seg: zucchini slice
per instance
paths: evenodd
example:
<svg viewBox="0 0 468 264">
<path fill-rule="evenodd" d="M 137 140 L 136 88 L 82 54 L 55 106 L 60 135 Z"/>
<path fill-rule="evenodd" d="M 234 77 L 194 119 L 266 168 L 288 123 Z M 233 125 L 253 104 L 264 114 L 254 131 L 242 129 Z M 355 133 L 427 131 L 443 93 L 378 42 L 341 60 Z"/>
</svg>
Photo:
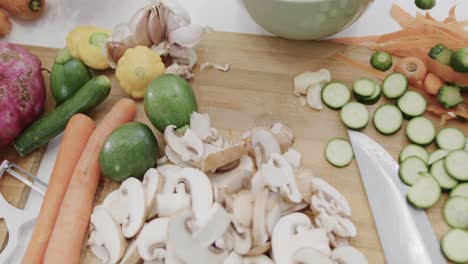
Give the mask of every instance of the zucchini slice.
<svg viewBox="0 0 468 264">
<path fill-rule="evenodd" d="M 459 196 L 455 196 L 448 199 L 445 203 L 443 210 L 443 215 L 446 222 L 450 227 L 463 229 L 468 228 L 468 198 L 463 197 Z"/>
<path fill-rule="evenodd" d="M 407 200 L 417 208 L 429 208 L 436 204 L 440 197 L 441 193 L 441 189 L 439 185 L 436 180 L 432 177 L 422 177 L 416 181 L 414 185 L 408 190 L 407 196 Z"/>
<path fill-rule="evenodd" d="M 371 64 L 373 68 L 377 69 L 377 70 L 385 72 L 391 68 L 393 64 L 393 60 L 391 55 L 386 52 L 382 51 L 377 51 L 375 52 L 374 52 L 370 60 L 370 64 Z"/>
<path fill-rule="evenodd" d="M 428 169 L 425 162 L 421 159 L 418 157 L 413 156 L 406 159 L 400 164 L 399 171 L 399 175 L 402 182 L 410 186 L 414 185 L 416 181 L 423 177 L 427 176 L 426 175 L 421 173 L 428 172 Z"/>
<path fill-rule="evenodd" d="M 354 158 L 354 153 L 351 144 L 346 140 L 342 138 L 334 138 L 328 142 L 325 151 L 325 157 L 328 162 L 334 166 L 340 168 L 349 165 Z"/>
<path fill-rule="evenodd" d="M 348 102 L 341 110 L 341 119 L 344 124 L 349 128 L 355 130 L 359 130 L 365 128 L 369 122 L 370 116 L 368 109 L 363 104 L 355 102 Z"/>
<path fill-rule="evenodd" d="M 407 91 L 403 96 L 398 99 L 397 104 L 397 105 L 404 115 L 410 117 L 414 117 L 421 116 L 426 110 L 427 106 L 427 102 L 425 98 L 419 93 L 414 91 Z"/>
<path fill-rule="evenodd" d="M 449 175 L 455 179 L 462 181 L 468 181 L 468 152 L 467 152 L 463 150 L 455 150 L 457 151 L 453 151 L 447 155 L 444 161 L 445 168 Z"/>
<path fill-rule="evenodd" d="M 369 98 L 370 97 L 374 94 L 376 89 L 376 85 L 374 81 L 370 79 L 366 78 L 362 78 L 357 80 L 353 83 L 353 91 L 357 96 L 361 97 L 365 97 Z"/>
<path fill-rule="evenodd" d="M 458 185 L 450 192 L 450 197 L 454 197 L 459 196 L 463 197 L 468 198 L 468 183 L 462 183 Z"/>
<path fill-rule="evenodd" d="M 375 111 L 373 119 L 373 123 L 376 129 L 382 134 L 386 135 L 390 135 L 396 133 L 401 127 L 403 123 L 403 116 L 400 110 L 395 106 L 391 104 L 384 104 Z"/>
<path fill-rule="evenodd" d="M 447 127 L 442 129 L 438 132 L 438 133 L 436 137 L 436 142 L 439 148 L 450 151 L 464 149 L 465 145 L 465 137 L 464 133 L 460 130 L 456 128 Z"/>
<path fill-rule="evenodd" d="M 399 160 L 401 162 L 403 161 L 407 158 L 413 156 L 414 156 L 421 158 L 426 164 L 428 161 L 429 155 L 427 151 L 422 147 L 418 145 L 412 144 L 410 144 L 403 148 L 401 152 L 400 151 Z"/>
<path fill-rule="evenodd" d="M 458 229 L 452 229 L 447 232 L 441 239 L 441 248 L 444 255 L 451 261 L 455 263 L 468 263 L 468 232 L 464 230 Z"/>
<path fill-rule="evenodd" d="M 447 156 L 449 152 L 445 150 L 439 149 L 430 154 L 429 157 L 427 164 L 430 165 L 431 165 L 438 161 L 443 159 Z"/>
<path fill-rule="evenodd" d="M 416 144 L 421 145 L 427 145 L 431 143 L 434 139 L 436 135 L 436 130 L 431 120 L 425 117 L 422 116 L 411 119 L 408 123 L 406 129 L 406 134 L 410 141 Z"/>
<path fill-rule="evenodd" d="M 402 74 L 400 73 L 391 73 L 391 74 L 387 76 L 383 82 L 383 88 L 382 88 L 384 96 L 388 98 L 389 99 L 396 99 L 400 97 L 407 91 L 408 87 L 408 81 L 406 77 Z"/>
<path fill-rule="evenodd" d="M 450 190 L 457 186 L 458 182 L 458 181 L 449 176 L 444 167 L 444 162 L 443 160 L 439 160 L 431 166 L 430 172 L 433 177 L 438 181 L 442 189 L 446 190 Z"/>
<path fill-rule="evenodd" d="M 348 102 L 349 102 L 351 98 L 351 94 L 348 88 L 345 84 L 338 82 L 331 82 L 322 89 L 321 97 L 324 104 L 331 109 L 336 110 L 340 109 L 341 108 Z"/>
</svg>

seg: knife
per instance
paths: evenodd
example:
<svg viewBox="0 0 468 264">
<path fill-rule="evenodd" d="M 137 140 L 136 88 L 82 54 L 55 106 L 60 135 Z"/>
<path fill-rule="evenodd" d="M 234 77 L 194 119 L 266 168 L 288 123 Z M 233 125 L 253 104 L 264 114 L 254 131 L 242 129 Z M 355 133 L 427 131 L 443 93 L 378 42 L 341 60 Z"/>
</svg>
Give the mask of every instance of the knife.
<svg viewBox="0 0 468 264">
<path fill-rule="evenodd" d="M 392 264 L 438 264 L 447 262 L 441 252 L 438 240 L 424 211 L 413 207 L 407 203 L 405 198 L 409 187 L 401 182 L 398 175 L 398 165 L 388 152 L 376 142 L 362 133 L 348 130 L 348 132 L 355 155 L 360 173 L 366 192 L 387 263 Z"/>
</svg>

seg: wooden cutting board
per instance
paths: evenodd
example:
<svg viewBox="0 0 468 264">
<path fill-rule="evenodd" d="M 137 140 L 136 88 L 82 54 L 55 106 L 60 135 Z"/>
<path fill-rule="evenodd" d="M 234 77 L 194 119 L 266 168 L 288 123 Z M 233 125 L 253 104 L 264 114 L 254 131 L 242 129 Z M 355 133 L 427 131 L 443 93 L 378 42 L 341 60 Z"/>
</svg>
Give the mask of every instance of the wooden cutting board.
<svg viewBox="0 0 468 264">
<path fill-rule="evenodd" d="M 305 71 L 313 71 L 323 68 L 330 69 L 333 79 L 350 84 L 356 79 L 362 77 L 373 77 L 361 71 L 333 59 L 332 55 L 338 52 L 343 52 L 362 61 L 368 61 L 370 52 L 366 49 L 349 47 L 322 42 L 311 42 L 293 41 L 272 37 L 217 32 L 207 35 L 198 47 L 199 63 L 210 62 L 222 64 L 231 63 L 231 71 L 224 73 L 213 69 L 202 72 L 196 67 L 195 76 L 191 81 L 199 106 L 199 112 L 210 114 L 213 126 L 225 133 L 230 133 L 235 137 L 239 137 L 241 133 L 255 126 L 276 120 L 281 120 L 294 129 L 296 135 L 295 148 L 303 153 L 303 164 L 337 188 L 349 201 L 353 211 L 352 219 L 358 229 L 358 236 L 352 240 L 352 245 L 360 249 L 368 258 L 370 263 L 384 263 L 384 258 L 366 196 L 355 162 L 343 169 L 334 168 L 325 161 L 323 153 L 326 143 L 334 137 L 347 137 L 345 128 L 340 121 L 338 112 L 326 109 L 320 112 L 315 111 L 306 106 L 301 106 L 297 98 L 293 94 L 293 77 Z M 363 132 L 369 135 L 381 144 L 396 158 L 399 152 L 408 142 L 402 131 L 392 136 L 381 136 L 370 124 Z M 113 77 L 113 86 L 111 94 L 107 100 L 90 114 L 98 122 L 117 100 L 125 96 Z M 441 209 L 445 195 L 436 206 L 428 211 L 429 216 L 438 237 L 449 230 L 442 218 Z M 13 201 L 20 201 L 23 194 L 21 184 L 7 177 L 0 182 L 3 193 Z M 45 68 L 50 68 L 56 49 L 32 47 L 29 49 L 41 58 Z M 117 188 L 118 184 L 103 179 L 96 194 L 95 203 L 101 203 L 107 193 Z M 8 155 L 10 159 L 30 164 L 37 163 L 41 150 L 26 159 L 20 159 L 10 150 L 0 156 Z M 82 258 L 82 263 L 99 263 L 85 247 Z M 136 120 L 150 125 L 145 115 L 142 103 L 140 101 Z M 452 120 L 449 125 L 461 128 L 468 135 L 468 125 Z M 162 142 L 161 134 L 155 131 L 158 141 Z M 371 113 L 378 106 L 369 106 Z M 52 106 L 52 101 L 48 99 L 48 107 Z"/>
</svg>

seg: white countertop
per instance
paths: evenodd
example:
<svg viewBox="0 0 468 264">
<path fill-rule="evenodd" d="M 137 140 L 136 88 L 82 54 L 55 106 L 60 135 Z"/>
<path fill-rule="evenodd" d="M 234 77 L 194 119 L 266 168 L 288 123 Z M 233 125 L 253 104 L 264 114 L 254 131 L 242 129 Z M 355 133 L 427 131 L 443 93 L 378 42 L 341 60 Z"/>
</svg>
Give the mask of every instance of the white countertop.
<svg viewBox="0 0 468 264">
<path fill-rule="evenodd" d="M 129 20 L 135 11 L 149 2 L 149 0 L 47 0 L 47 10 L 39 20 L 32 22 L 13 22 L 13 31 L 5 40 L 16 43 L 60 48 L 65 46 L 66 34 L 76 26 L 82 24 L 89 24 L 111 29 L 117 24 Z M 214 30 L 255 34 L 269 34 L 252 20 L 244 8 L 241 0 L 177 0 L 189 11 L 193 23 L 211 26 Z M 389 10 L 392 3 L 397 3 L 407 10 L 413 13 L 417 10 L 412 0 L 375 0 L 361 18 L 353 25 L 337 35 L 342 36 L 351 36 L 374 35 L 390 32 L 399 29 L 398 24 L 389 17 Z M 61 137 L 60 136 L 49 143 L 38 172 L 38 178 L 48 181 L 56 156 Z M 456 0 L 444 0 L 439 2 L 431 13 L 435 18 L 442 19 L 447 15 L 449 8 L 455 4 L 460 3 L 457 12 L 458 19 L 468 19 L 468 12 L 461 12 L 468 9 L 468 1 Z M 38 213 L 43 198 L 36 193 L 32 192 L 24 210 Z"/>
</svg>

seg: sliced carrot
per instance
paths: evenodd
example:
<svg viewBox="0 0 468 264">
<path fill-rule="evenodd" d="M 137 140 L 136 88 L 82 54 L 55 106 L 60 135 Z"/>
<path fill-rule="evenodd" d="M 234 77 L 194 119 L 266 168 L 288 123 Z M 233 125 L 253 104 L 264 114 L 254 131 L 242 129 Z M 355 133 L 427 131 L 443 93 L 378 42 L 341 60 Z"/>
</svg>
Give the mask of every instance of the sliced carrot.
<svg viewBox="0 0 468 264">
<path fill-rule="evenodd" d="M 424 80 L 427 74 L 427 66 L 423 61 L 416 57 L 407 57 L 400 60 L 396 63 L 395 68 L 395 72 L 399 72 L 403 74 L 408 80 L 409 84 L 419 88 L 422 88 Z"/>
<path fill-rule="evenodd" d="M 399 6 L 395 4 L 393 4 L 390 13 L 393 19 L 399 23 L 401 27 L 405 28 L 410 27 L 412 26 L 415 18 L 412 16 L 402 8 Z"/>
<path fill-rule="evenodd" d="M 37 219 L 32 237 L 22 261 L 25 264 L 41 264 L 47 247 L 48 242 L 53 230 L 60 207 L 72 175 L 74 169 L 86 145 L 91 134 L 95 130 L 95 125 L 93 120 L 85 115 L 81 114 L 77 114 L 70 119 L 65 129 L 63 138 L 58 151 L 57 157 L 39 215 Z"/>
<path fill-rule="evenodd" d="M 449 14 L 448 16 L 443 22 L 447 24 L 449 24 L 457 21 L 455 12 L 456 10 L 457 5 L 455 5 L 449 10 Z"/>
<path fill-rule="evenodd" d="M 347 63 L 352 66 L 360 69 L 367 72 L 375 77 L 380 79 L 383 80 L 388 75 L 384 73 L 373 68 L 369 65 L 355 60 L 344 55 L 340 53 L 337 53 L 333 56 L 337 59 Z"/>
<path fill-rule="evenodd" d="M 429 58 L 427 61 L 428 70 L 441 78 L 446 81 L 455 83 L 462 86 L 468 86 L 468 74 L 464 73 L 456 72 L 450 67 L 446 65 L 439 63 L 436 61 Z"/>
<path fill-rule="evenodd" d="M 436 75 L 432 73 L 428 73 L 424 81 L 424 91 L 430 95 L 436 95 L 441 87 L 442 87 L 444 83 L 443 80 Z"/>
<path fill-rule="evenodd" d="M 62 263 L 79 264 L 81 252 L 93 206 L 94 197 L 96 192 L 101 174 L 98 161 L 99 152 L 104 142 L 113 130 L 134 118 L 136 111 L 136 105 L 134 101 L 130 99 L 121 99 L 112 108 L 92 134 L 75 168 L 63 201 L 61 205 L 59 213 L 44 259 L 44 263 Z"/>
</svg>

